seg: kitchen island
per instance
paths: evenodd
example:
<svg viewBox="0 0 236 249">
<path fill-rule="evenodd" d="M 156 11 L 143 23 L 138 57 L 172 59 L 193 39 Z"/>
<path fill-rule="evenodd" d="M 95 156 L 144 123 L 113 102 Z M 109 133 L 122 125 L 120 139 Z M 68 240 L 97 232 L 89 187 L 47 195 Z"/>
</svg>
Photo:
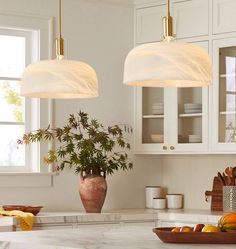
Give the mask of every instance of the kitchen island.
<svg viewBox="0 0 236 249">
<path fill-rule="evenodd" d="M 77 248 L 82 249 L 200 249 L 215 249 L 220 248 L 231 249 L 235 249 L 235 245 L 209 245 L 177 244 L 166 244 L 161 242 L 152 231 L 152 227 L 148 225 L 122 224 L 111 224 L 104 226 L 100 225 L 95 227 L 87 226 L 75 229 L 38 231 L 26 232 L 8 232 L 0 234 L 0 249 L 73 249 Z"/>
<path fill-rule="evenodd" d="M 46 230 L 78 228 L 85 225 L 96 225 L 119 224 L 124 223 L 128 224 L 133 223 L 145 224 L 149 223 L 150 227 L 160 227 L 181 226 L 185 225 L 192 226 L 197 223 L 212 224 L 217 224 L 218 221 L 223 214 L 222 212 L 213 212 L 206 210 L 165 210 L 143 209 L 124 209 L 120 210 L 113 210 L 105 211 L 100 214 L 87 214 L 83 212 L 57 212 L 39 213 L 36 217 L 34 225 L 33 230 Z M 5 217 L 0 219 L 0 232 L 19 231 L 20 229 L 19 225 L 16 218 L 12 217 Z"/>
</svg>

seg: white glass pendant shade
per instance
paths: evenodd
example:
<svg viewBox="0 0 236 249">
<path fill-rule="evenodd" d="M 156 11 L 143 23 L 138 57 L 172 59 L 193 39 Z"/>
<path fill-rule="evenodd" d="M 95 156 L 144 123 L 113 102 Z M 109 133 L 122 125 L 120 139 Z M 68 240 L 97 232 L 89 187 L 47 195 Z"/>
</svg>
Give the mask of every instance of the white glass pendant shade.
<svg viewBox="0 0 236 249">
<path fill-rule="evenodd" d="M 163 42 L 144 44 L 133 49 L 128 55 L 125 62 L 124 77 L 124 84 L 133 86 L 154 87 L 198 87 L 210 85 L 212 81 L 212 66 L 211 59 L 206 51 L 200 47 L 192 44 L 170 41 L 172 42 L 163 41 Z"/>
<path fill-rule="evenodd" d="M 97 76 L 95 71 L 92 67 L 85 63 L 77 61 L 69 60 L 56 60 L 51 60 L 41 61 L 32 64 L 27 67 L 24 72 L 22 77 L 21 84 L 21 95 L 28 97 L 51 98 L 59 99 L 61 98 L 65 99 L 80 98 L 93 98 L 98 96 L 98 83 Z"/>
</svg>

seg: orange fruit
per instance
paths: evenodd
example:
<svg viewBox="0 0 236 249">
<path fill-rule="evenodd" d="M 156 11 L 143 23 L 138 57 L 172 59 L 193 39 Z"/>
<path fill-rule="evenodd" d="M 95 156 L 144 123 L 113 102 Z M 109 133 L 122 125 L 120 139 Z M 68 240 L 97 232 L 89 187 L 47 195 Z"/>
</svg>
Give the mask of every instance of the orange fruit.
<svg viewBox="0 0 236 249">
<path fill-rule="evenodd" d="M 171 232 L 177 233 L 175 232 L 180 232 L 180 227 L 176 227 L 172 229 Z"/>
</svg>

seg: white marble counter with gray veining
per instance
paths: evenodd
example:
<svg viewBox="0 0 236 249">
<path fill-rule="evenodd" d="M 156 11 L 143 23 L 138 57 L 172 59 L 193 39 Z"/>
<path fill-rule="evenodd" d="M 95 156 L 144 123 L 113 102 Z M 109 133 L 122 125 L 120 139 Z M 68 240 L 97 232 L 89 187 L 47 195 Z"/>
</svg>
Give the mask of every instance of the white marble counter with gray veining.
<svg viewBox="0 0 236 249">
<path fill-rule="evenodd" d="M 109 225 L 93 227 L 82 227 L 77 229 L 57 230 L 40 231 L 11 233 L 0 233 L 0 249 L 70 249 L 74 248 L 85 249 L 201 249 L 235 249 L 235 245 L 209 245 L 177 244 L 166 244 L 161 242 L 152 231 L 152 227 L 148 225 L 137 225 L 111 224 Z"/>
<path fill-rule="evenodd" d="M 79 225 L 84 224 L 118 224 L 124 222 L 128 223 L 143 222 L 155 222 L 158 220 L 163 220 L 184 222 L 207 223 L 216 223 L 222 214 L 221 212 L 218 213 L 205 210 L 165 210 L 143 209 L 125 209 L 123 210 L 119 210 L 105 211 L 100 214 L 87 214 L 83 212 L 55 212 L 39 213 L 36 217 L 34 229 L 37 229 L 56 226 L 60 227 L 66 226 L 75 228 Z M 15 218 L 8 217 L 6 218 L 0 218 L 0 231 L 4 231 L 3 228 L 7 228 L 9 232 L 9 226 L 15 227 L 19 227 Z"/>
</svg>

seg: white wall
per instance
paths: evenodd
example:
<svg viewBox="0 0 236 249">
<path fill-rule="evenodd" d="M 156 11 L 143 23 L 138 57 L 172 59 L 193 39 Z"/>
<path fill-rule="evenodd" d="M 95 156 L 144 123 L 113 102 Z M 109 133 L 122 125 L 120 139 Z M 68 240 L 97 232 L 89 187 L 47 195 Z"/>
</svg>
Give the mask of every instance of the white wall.
<svg viewBox="0 0 236 249">
<path fill-rule="evenodd" d="M 122 85 L 123 66 L 126 55 L 133 45 L 133 11 L 132 7 L 123 5 L 101 3 L 100 1 L 76 0 L 63 0 L 63 32 L 66 42 L 68 58 L 73 59 L 80 60 L 88 63 L 94 67 L 98 74 L 100 89 L 100 95 L 98 99 L 84 100 L 59 100 L 55 102 L 55 122 L 56 126 L 62 126 L 66 121 L 68 114 L 76 112 L 80 110 L 86 111 L 92 116 L 109 125 L 124 123 L 132 124 L 133 116 L 133 89 Z M 161 165 L 159 159 L 154 160 L 154 157 L 134 156 L 134 170 L 127 172 L 120 172 L 111 177 L 108 177 L 108 193 L 104 209 L 144 207 L 144 189 L 145 185 L 156 184 L 160 184 L 161 180 Z M 78 193 L 78 176 L 74 175 L 72 171 L 65 171 L 59 176 L 53 178 L 54 183 L 52 188 L 4 188 L 0 189 L 0 204 L 39 204 L 45 206 L 44 210 L 78 210 L 82 208 Z M 34 15 L 44 15 L 55 16 L 57 12 L 57 0 L 0 0 L 1 11 L 6 12 L 28 13 Z"/>
<path fill-rule="evenodd" d="M 114 4 L 104 4 L 99 1 L 77 0 L 63 0 L 63 33 L 66 40 L 68 58 L 82 60 L 92 65 L 97 70 L 100 86 L 100 98 L 89 100 L 79 100 L 55 101 L 55 119 L 57 127 L 63 125 L 69 113 L 73 113 L 81 109 L 88 112 L 94 117 L 107 124 L 126 123 L 132 124 L 133 110 L 133 98 L 132 89 L 122 85 L 123 64 L 126 55 L 133 45 L 133 12 L 131 7 Z M 134 156 L 134 170 L 127 172 L 120 172 L 108 178 L 109 189 L 104 209 L 123 208 L 144 207 L 144 189 L 145 185 L 159 184 L 168 187 L 170 193 L 176 192 L 185 194 L 185 208 L 210 208 L 210 204 L 205 203 L 204 190 L 211 190 L 213 177 L 219 170 L 223 170 L 228 165 L 234 165 L 236 156 L 222 155 L 166 156 L 161 158 L 157 156 Z M 39 204 L 45 206 L 45 210 L 77 210 L 82 208 L 77 191 L 78 179 L 71 171 L 67 171 L 59 176 L 54 177 L 54 186 L 50 188 L 22 188 L 18 189 L 8 188 L 0 188 L 0 204 L 12 203 Z M 57 12 L 57 0 L 0 0 L 1 12 L 12 12 L 29 13 L 35 15 L 44 15 L 55 16 Z"/>
<path fill-rule="evenodd" d="M 212 190 L 212 185 L 214 176 L 217 176 L 217 171 L 223 172 L 227 166 L 234 166 L 236 162 L 236 156 L 234 155 L 180 155 L 178 156 L 162 156 L 163 173 L 162 178 L 164 186 L 168 187 L 169 193 L 180 193 L 184 194 L 185 198 L 185 208 L 190 209 L 210 209 L 210 203 L 205 202 L 205 190 Z"/>
</svg>

